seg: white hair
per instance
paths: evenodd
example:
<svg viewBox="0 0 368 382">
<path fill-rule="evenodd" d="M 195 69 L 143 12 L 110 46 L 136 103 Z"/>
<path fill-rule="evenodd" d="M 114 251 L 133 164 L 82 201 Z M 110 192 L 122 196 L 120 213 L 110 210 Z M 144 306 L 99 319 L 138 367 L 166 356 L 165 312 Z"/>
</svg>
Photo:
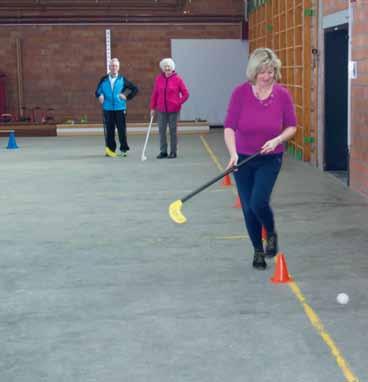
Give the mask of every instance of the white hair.
<svg viewBox="0 0 368 382">
<path fill-rule="evenodd" d="M 170 65 L 171 70 L 174 71 L 175 69 L 175 64 L 173 60 L 174 59 L 169 58 L 165 58 L 161 60 L 159 65 L 162 71 L 163 69 L 164 71 L 164 67 L 168 65 L 169 67 Z"/>
<path fill-rule="evenodd" d="M 120 68 L 120 62 L 118 58 L 112 58 L 109 63 L 109 66 L 111 66 L 111 64 L 116 63 L 119 65 Z"/>
</svg>

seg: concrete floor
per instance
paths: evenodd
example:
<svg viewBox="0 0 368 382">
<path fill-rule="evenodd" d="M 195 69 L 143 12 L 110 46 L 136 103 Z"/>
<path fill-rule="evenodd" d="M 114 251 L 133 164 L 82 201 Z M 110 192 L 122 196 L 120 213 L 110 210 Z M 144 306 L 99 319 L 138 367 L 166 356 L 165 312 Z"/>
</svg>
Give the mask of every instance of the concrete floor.
<svg viewBox="0 0 368 382">
<path fill-rule="evenodd" d="M 132 149 L 127 158 L 112 159 L 103 157 L 102 137 L 17 138 L 18 150 L 6 150 L 6 139 L 0 140 L 0 245 L 0 382 L 147 382 L 245 382 L 307 382 L 368 381 L 368 342 L 364 340 L 368 319 L 368 201 L 344 186 L 339 180 L 304 163 L 287 158 L 274 193 L 273 202 L 281 244 L 289 270 L 295 281 L 288 284 L 272 284 L 268 279 L 275 273 L 273 260 L 265 272 L 251 269 L 252 251 L 246 235 L 240 210 L 233 207 L 236 194 L 233 188 L 222 188 L 218 183 L 184 204 L 183 211 L 188 219 L 187 225 L 177 226 L 168 218 L 167 207 L 171 202 L 184 196 L 219 172 L 215 159 L 224 167 L 227 157 L 221 131 L 216 130 L 201 138 L 197 135 L 180 137 L 179 158 L 175 160 L 157 160 L 157 135 L 149 143 L 147 163 L 139 161 L 145 136 L 133 136 L 128 139 Z M 348 293 L 351 301 L 346 305 L 337 304 L 335 296 L 340 292 Z"/>
</svg>

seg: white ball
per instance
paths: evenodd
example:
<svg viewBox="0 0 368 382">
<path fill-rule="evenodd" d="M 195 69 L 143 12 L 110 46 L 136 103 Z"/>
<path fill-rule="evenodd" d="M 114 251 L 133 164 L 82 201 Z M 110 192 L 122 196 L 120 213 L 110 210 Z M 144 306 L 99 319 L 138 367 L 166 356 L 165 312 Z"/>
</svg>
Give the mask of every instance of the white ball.
<svg viewBox="0 0 368 382">
<path fill-rule="evenodd" d="M 345 293 L 339 293 L 336 298 L 338 303 L 343 304 L 347 304 L 349 301 L 349 296 Z"/>
</svg>

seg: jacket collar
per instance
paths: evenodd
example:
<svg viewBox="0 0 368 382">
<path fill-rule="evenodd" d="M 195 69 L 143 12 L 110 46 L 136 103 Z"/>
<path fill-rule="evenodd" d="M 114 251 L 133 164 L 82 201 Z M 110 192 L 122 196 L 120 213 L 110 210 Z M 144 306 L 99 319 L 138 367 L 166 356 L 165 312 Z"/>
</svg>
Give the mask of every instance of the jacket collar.
<svg viewBox="0 0 368 382">
<path fill-rule="evenodd" d="M 166 77 L 165 73 L 162 72 L 161 74 L 165 79 L 168 78 L 166 79 L 172 78 L 172 77 L 177 75 L 177 74 L 174 70 L 171 75 L 168 77 Z"/>
</svg>

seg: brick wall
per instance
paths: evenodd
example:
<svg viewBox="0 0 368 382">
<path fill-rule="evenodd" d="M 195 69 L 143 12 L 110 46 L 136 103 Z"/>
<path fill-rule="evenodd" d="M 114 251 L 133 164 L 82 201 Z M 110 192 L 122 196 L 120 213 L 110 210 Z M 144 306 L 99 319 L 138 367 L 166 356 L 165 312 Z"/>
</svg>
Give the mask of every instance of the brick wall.
<svg viewBox="0 0 368 382">
<path fill-rule="evenodd" d="M 348 8 L 348 1 L 350 0 L 323 0 L 323 9 L 324 15 L 326 15 L 334 13 L 345 9 Z"/>
<path fill-rule="evenodd" d="M 368 9 L 368 2 L 359 0 L 353 5 L 354 19 L 352 41 L 352 60 L 358 62 L 358 78 L 352 81 L 352 138 L 350 166 L 351 174 L 351 187 L 368 197 L 368 110 L 367 106 L 368 94 L 368 29 L 367 25 Z"/>
<path fill-rule="evenodd" d="M 352 188 L 368 197 L 368 110 L 367 106 L 368 94 L 368 28 L 367 24 L 368 12 L 368 2 L 363 0 L 358 0 L 352 3 L 353 13 L 352 54 L 352 60 L 358 62 L 358 78 L 352 81 L 351 108 L 351 134 L 350 177 L 350 184 Z M 344 0 L 324 0 L 324 14 L 326 15 L 348 8 L 348 1 Z"/>
<path fill-rule="evenodd" d="M 69 119 L 79 120 L 85 113 L 91 123 L 100 121 L 100 111 L 94 96 L 95 87 L 99 79 L 105 72 L 105 29 L 110 29 L 112 36 L 112 55 L 121 58 L 121 72 L 140 87 L 140 93 L 129 105 L 129 121 L 142 121 L 147 119 L 150 93 L 154 78 L 159 72 L 158 63 L 161 58 L 170 56 L 170 39 L 175 38 L 241 38 L 240 26 L 236 24 L 194 24 L 160 25 L 149 25 L 77 26 L 79 25 L 61 26 L 0 26 L 0 70 L 8 75 L 8 107 L 10 112 L 17 112 L 16 38 L 20 38 L 22 47 L 24 100 L 24 105 L 30 108 L 37 106 L 44 108 L 55 108 L 55 115 L 60 122 Z"/>
<path fill-rule="evenodd" d="M 160 24 L 84 25 L 18 25 L 0 25 L 0 70 L 7 74 L 8 104 L 8 111 L 16 113 L 18 108 L 16 39 L 20 39 L 22 47 L 24 104 L 29 109 L 38 106 L 43 109 L 54 108 L 57 120 L 62 121 L 69 119 L 79 120 L 85 113 L 89 121 L 94 122 L 100 121 L 100 111 L 93 94 L 96 84 L 101 76 L 105 74 L 105 29 L 110 29 L 112 34 L 112 56 L 119 57 L 122 63 L 120 72 L 139 86 L 140 94 L 129 104 L 129 121 L 146 121 L 151 89 L 154 77 L 159 72 L 158 63 L 161 58 L 170 56 L 170 38 L 197 38 L 222 39 L 241 38 L 242 29 L 240 23 L 187 23 L 176 24 Z M 215 16 L 242 16 L 244 12 L 244 0 L 212 0 L 209 7 L 208 0 L 187 1 L 186 9 L 190 9 L 190 16 L 210 15 Z M 74 15 L 82 17 L 96 14 L 93 3 L 88 9 L 76 8 Z M 55 13 L 54 9 L 46 6 L 42 11 L 46 15 Z M 180 16 L 179 9 L 171 14 L 176 17 Z M 37 14 L 36 5 L 33 13 L 28 10 L 27 14 Z M 103 17 L 100 6 L 97 13 Z M 129 14 L 141 16 L 132 10 Z M 108 17 L 109 8 L 104 11 Z M 21 3 L 18 9 L 21 15 Z M 14 6 L 18 0 L 14 0 Z"/>
</svg>

